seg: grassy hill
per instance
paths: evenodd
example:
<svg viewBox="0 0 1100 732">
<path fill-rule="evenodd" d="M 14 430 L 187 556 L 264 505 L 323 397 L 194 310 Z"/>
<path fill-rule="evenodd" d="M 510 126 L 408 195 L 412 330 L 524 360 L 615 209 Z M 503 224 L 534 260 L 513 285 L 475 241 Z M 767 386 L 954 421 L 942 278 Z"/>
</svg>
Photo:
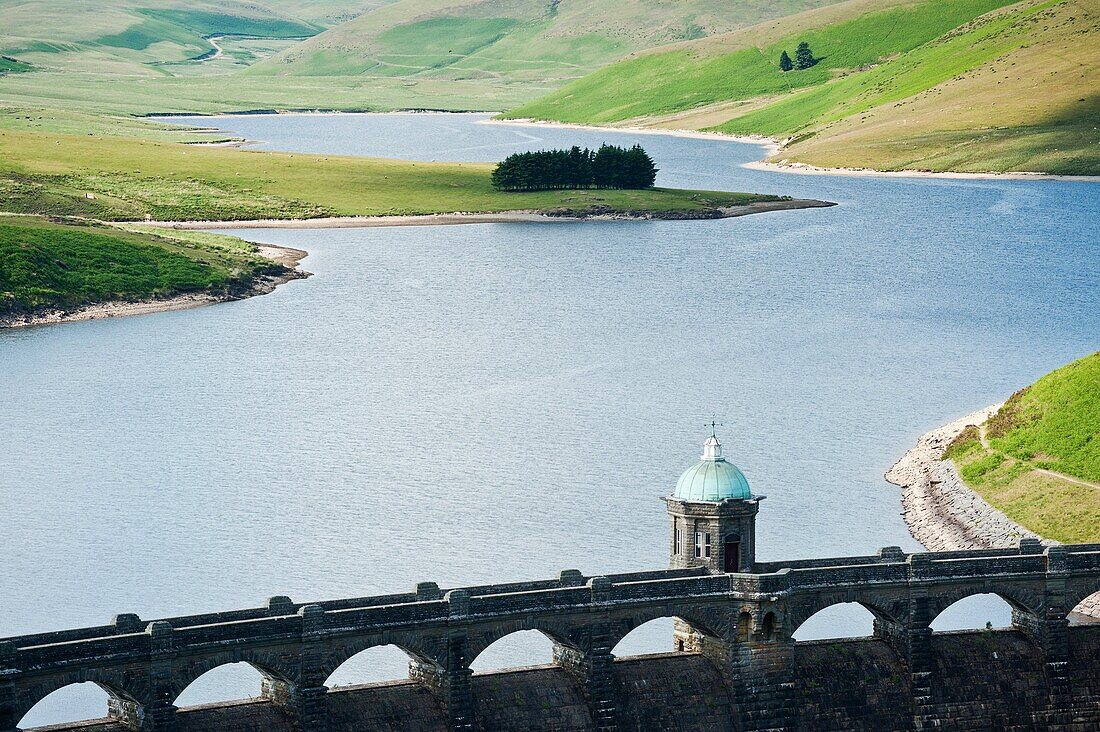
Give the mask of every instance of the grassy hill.
<svg viewBox="0 0 1100 732">
<path fill-rule="evenodd" d="M 99 0 L 93 3 L 65 3 L 52 0 L 0 0 L 0 52 L 46 68 L 59 68 L 82 73 L 106 73 L 162 76 L 181 69 L 192 59 L 212 60 L 216 49 L 204 38 L 217 35 L 231 36 L 219 67 L 232 60 L 247 64 L 286 47 L 290 41 L 265 46 L 254 39 L 299 39 L 317 34 L 326 27 L 377 4 L 356 0 L 316 0 L 304 3 L 291 0 Z M 254 37 L 250 41 L 233 36 Z"/>
<path fill-rule="evenodd" d="M 1100 115 L 1100 46 L 1096 0 L 1027 0 L 1013 4 L 1004 0 L 852 0 L 722 36 L 639 55 L 596 72 L 534 102 L 511 110 L 507 116 L 602 124 L 626 123 L 767 135 L 788 141 L 774 158 L 830 166 L 979 171 L 1030 170 L 1074 174 L 1100 172 L 1100 136 L 1095 121 Z M 779 54 L 805 40 L 820 60 L 810 69 L 783 72 L 778 67 Z"/>
<path fill-rule="evenodd" d="M 538 209 L 606 207 L 610 211 L 690 212 L 777 198 L 773 196 L 663 189 L 552 191 L 512 194 L 493 189 L 489 180 L 493 164 L 422 163 L 379 159 L 264 152 L 87 135 L 66 135 L 0 130 L 0 208 L 5 212 L 85 217 L 114 221 L 139 220 L 147 216 L 157 220 L 237 220 L 263 218 L 307 218 L 332 215 L 377 215 L 485 212 Z"/>
<path fill-rule="evenodd" d="M 332 29 L 250 68 L 249 75 L 398 77 L 413 80 L 478 80 L 486 90 L 482 108 L 493 108 L 496 88 L 522 87 L 528 99 L 636 50 L 688 39 L 704 37 L 827 3 L 831 0 L 780 0 L 770 3 L 718 0 L 562 0 L 538 3 L 503 0 L 399 0 Z"/>
<path fill-rule="evenodd" d="M 142 232 L 80 222 L 64 222 L 24 216 L 0 216 L 0 323 L 6 317 L 57 309 L 70 310 L 100 302 L 145 300 L 195 292 L 219 294 L 245 287 L 257 276 L 282 272 L 282 266 L 254 253 L 254 247 L 243 240 L 196 232 Z"/>
<path fill-rule="evenodd" d="M 985 425 L 966 429 L 948 449 L 946 456 L 956 463 L 964 480 L 988 501 L 1021 524 L 1046 537 L 1065 542 L 1100 542 L 1100 351 L 1062 367 L 1013 395 Z"/>
<path fill-rule="evenodd" d="M 32 64 L 37 72 L 25 78 L 0 71 L 0 108 L 32 110 L 52 108 L 106 114 L 314 109 L 369 111 L 409 108 L 455 110 L 505 109 L 521 104 L 635 50 L 721 32 L 837 0 L 780 0 L 767 4 L 744 0 L 557 0 L 537 3 L 493 0 L 113 0 L 73 6 L 51 0 L 0 0 L 0 53 Z"/>
</svg>

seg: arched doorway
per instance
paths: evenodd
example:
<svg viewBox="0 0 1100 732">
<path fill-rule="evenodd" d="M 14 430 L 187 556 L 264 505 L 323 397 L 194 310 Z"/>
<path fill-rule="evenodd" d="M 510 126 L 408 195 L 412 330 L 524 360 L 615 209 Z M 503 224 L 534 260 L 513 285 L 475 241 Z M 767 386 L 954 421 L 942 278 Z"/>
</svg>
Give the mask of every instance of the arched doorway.
<svg viewBox="0 0 1100 732">
<path fill-rule="evenodd" d="M 740 535 L 731 533 L 726 535 L 724 539 L 723 552 L 724 560 L 724 571 L 728 573 L 740 571 L 741 563 L 741 539 Z"/>
</svg>

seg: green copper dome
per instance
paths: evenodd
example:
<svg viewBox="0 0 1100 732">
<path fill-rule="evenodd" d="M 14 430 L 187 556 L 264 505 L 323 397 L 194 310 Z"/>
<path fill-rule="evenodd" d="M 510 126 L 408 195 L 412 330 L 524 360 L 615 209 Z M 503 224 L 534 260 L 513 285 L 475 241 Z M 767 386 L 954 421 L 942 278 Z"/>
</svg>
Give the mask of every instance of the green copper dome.
<svg viewBox="0 0 1100 732">
<path fill-rule="evenodd" d="M 696 501 L 717 502 L 728 499 L 748 499 L 752 498 L 747 479 L 737 467 L 722 457 L 721 445 L 717 438 L 713 435 L 704 442 L 704 451 L 701 460 L 682 474 L 674 491 L 673 498 L 685 501 Z"/>
</svg>

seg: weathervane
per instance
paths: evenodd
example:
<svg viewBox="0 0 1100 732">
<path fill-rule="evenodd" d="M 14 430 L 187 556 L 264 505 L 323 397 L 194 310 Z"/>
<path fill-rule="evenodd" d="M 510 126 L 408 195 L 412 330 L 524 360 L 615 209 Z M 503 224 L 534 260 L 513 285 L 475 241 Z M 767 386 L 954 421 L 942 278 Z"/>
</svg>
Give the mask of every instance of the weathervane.
<svg viewBox="0 0 1100 732">
<path fill-rule="evenodd" d="M 712 420 L 704 425 L 706 427 L 710 427 L 712 433 L 712 437 L 716 437 L 716 426 L 723 426 L 723 423 L 717 423 L 712 416 Z"/>
</svg>

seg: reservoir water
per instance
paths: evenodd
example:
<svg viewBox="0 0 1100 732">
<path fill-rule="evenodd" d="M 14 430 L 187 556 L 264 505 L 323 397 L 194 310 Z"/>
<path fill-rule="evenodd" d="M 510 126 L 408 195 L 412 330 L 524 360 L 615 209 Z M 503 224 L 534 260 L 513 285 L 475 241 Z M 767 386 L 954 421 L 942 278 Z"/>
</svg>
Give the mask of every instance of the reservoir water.
<svg viewBox="0 0 1100 732">
<path fill-rule="evenodd" d="M 797 175 L 744 169 L 762 150 L 751 144 L 626 133 L 480 124 L 485 115 L 300 115 L 200 119 L 272 149 L 437 160 L 496 160 L 521 149 L 640 142 L 658 162 L 660 185 L 778 193 L 836 201 L 835 208 L 775 213 L 718 221 L 507 224 L 359 229 L 233 231 L 245 238 L 306 249 L 309 278 L 262 297 L 189 311 L 0 332 L 0 554 L 0 636 L 106 622 L 114 613 L 135 612 L 146 618 L 257 605 L 281 593 L 300 601 L 408 590 L 419 580 L 447 586 L 550 576 L 566 567 L 593 574 L 664 566 L 667 561 L 667 519 L 660 499 L 699 454 L 706 421 L 716 415 L 726 450 L 765 499 L 759 518 L 759 557 L 772 559 L 870 553 L 887 544 L 917 550 L 901 519 L 898 491 L 881 476 L 922 432 L 1006 397 L 1047 371 L 1096 349 L 1100 340 L 1100 185 L 1074 182 Z M 99 691 L 60 694 L 33 712 L 26 724 L 102 714 Z M 253 679 L 231 672 L 201 680 L 181 703 L 256 693 Z M 548 641 L 510 638 L 480 661 L 501 666 L 548 660 Z M 1007 621 L 1001 602 L 979 598 L 937 627 Z M 870 624 L 858 611 L 840 611 L 799 637 L 843 635 Z M 400 658 L 348 666 L 346 682 L 400 676 Z M 626 653 L 669 649 L 667 624 L 632 634 Z"/>
</svg>

